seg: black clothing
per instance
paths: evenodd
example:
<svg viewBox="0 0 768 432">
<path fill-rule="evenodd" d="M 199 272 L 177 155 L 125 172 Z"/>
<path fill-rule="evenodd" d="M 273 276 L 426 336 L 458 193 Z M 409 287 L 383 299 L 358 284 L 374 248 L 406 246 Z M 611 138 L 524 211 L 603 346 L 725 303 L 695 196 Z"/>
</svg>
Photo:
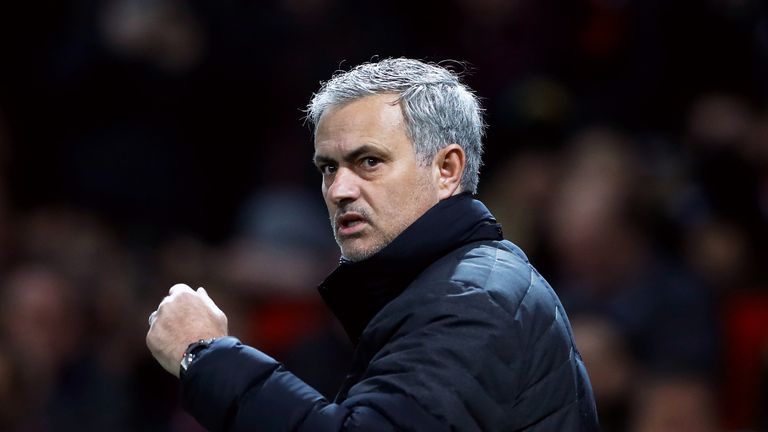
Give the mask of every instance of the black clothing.
<svg viewBox="0 0 768 432">
<path fill-rule="evenodd" d="M 573 342 L 569 322 L 553 290 L 527 261 L 524 253 L 510 242 L 502 240 L 500 228 L 486 208 L 466 193 L 438 203 L 375 256 L 360 262 L 343 261 L 321 286 L 319 290 L 356 345 L 352 369 L 333 403 L 327 401 L 274 360 L 230 337 L 216 341 L 189 369 L 182 379 L 184 406 L 205 426 L 213 430 L 387 431 L 396 430 L 431 431 L 594 431 L 598 429 L 593 397 L 587 374 Z"/>
</svg>

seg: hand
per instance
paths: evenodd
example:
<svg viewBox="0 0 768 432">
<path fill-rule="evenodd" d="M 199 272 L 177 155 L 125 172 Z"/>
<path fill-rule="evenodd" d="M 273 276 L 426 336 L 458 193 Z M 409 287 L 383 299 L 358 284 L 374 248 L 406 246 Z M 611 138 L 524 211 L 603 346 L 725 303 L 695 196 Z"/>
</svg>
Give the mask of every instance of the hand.
<svg viewBox="0 0 768 432">
<path fill-rule="evenodd" d="M 179 376 L 181 359 L 188 345 L 201 339 L 215 338 L 228 335 L 227 317 L 211 299 L 203 288 L 193 291 L 188 285 L 178 284 L 170 288 L 169 295 L 164 298 L 156 310 L 150 317 L 150 327 L 146 339 L 146 343 L 152 354 L 162 367 L 175 376 Z"/>
</svg>

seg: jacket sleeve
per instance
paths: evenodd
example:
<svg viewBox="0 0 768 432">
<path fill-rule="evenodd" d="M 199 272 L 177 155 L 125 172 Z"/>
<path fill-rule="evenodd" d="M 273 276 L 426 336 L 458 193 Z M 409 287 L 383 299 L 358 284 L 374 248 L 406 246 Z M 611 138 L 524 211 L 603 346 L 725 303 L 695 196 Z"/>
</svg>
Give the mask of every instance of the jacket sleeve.
<svg viewBox="0 0 768 432">
<path fill-rule="evenodd" d="M 242 344 L 234 337 L 225 337 L 214 342 L 198 359 L 182 377 L 182 406 L 210 431 L 345 431 L 446 430 L 445 426 L 427 413 L 411 398 L 400 394 L 384 393 L 372 393 L 363 397 L 351 398 L 339 404 L 330 403 L 314 389 L 286 370 L 275 360 L 256 349 Z"/>
</svg>

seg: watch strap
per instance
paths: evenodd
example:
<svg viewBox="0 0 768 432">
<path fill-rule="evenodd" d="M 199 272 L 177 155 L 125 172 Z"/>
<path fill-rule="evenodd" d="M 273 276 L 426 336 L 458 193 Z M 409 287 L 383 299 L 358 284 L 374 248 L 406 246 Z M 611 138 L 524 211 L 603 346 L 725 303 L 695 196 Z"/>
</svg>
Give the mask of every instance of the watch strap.
<svg viewBox="0 0 768 432">
<path fill-rule="evenodd" d="M 180 376 L 184 374 L 192 364 L 199 356 L 201 352 L 208 348 L 217 338 L 210 338 L 206 339 L 201 339 L 197 341 L 190 344 L 187 348 L 182 356 L 180 364 Z"/>
</svg>

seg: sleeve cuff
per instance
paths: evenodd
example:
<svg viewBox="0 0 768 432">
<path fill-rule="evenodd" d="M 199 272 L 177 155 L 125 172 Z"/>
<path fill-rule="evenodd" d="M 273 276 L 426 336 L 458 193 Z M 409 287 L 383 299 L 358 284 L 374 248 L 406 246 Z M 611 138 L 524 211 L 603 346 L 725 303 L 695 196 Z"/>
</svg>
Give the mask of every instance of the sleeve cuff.
<svg viewBox="0 0 768 432">
<path fill-rule="evenodd" d="M 235 337 L 223 337 L 213 342 L 188 369 L 181 380 L 182 406 L 190 413 L 205 427 L 213 431 L 226 430 L 228 424 L 237 410 L 238 400 L 241 395 L 260 386 L 280 366 L 277 361 L 258 350 L 244 345 Z"/>
</svg>

